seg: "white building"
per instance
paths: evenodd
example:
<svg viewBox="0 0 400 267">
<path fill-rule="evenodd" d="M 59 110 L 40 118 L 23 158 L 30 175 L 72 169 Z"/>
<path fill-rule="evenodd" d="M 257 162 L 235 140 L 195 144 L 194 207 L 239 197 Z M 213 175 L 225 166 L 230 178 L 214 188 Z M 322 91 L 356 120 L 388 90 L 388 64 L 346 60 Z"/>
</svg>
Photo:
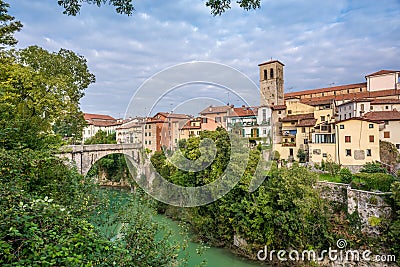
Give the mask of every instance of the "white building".
<svg viewBox="0 0 400 267">
<path fill-rule="evenodd" d="M 129 143 L 142 144 L 143 142 L 143 135 L 144 131 L 145 119 L 143 118 L 136 118 L 132 119 L 129 119 L 123 123 L 123 124 L 116 128 L 116 135 L 117 143 L 124 143 L 122 144 Z"/>
<path fill-rule="evenodd" d="M 86 122 L 86 126 L 84 127 L 83 132 L 82 139 L 83 137 L 83 142 L 92 137 L 100 130 L 107 132 L 107 134 L 111 134 L 114 133 L 117 127 L 123 123 L 121 122 L 120 122 L 116 119 L 108 115 L 84 113 L 84 118 Z"/>
</svg>

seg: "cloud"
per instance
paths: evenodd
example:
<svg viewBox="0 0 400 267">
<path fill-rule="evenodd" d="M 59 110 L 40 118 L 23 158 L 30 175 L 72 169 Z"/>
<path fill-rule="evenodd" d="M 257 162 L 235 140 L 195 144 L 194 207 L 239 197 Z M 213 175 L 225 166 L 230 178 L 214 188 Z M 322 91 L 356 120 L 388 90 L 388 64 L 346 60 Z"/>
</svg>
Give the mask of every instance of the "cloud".
<svg viewBox="0 0 400 267">
<path fill-rule="evenodd" d="M 106 112 L 116 117 L 124 113 L 131 97 L 143 82 L 156 73 L 166 68 L 183 62 L 198 61 L 213 61 L 231 66 L 249 76 L 254 83 L 258 85 L 258 64 L 271 58 L 281 60 L 285 65 L 285 87 L 292 91 L 297 90 L 325 87 L 334 82 L 336 85 L 350 83 L 363 82 L 366 74 L 382 69 L 400 69 L 397 59 L 400 57 L 400 3 L 395 0 L 388 0 L 383 3 L 371 0 L 357 1 L 331 0 L 322 1 L 318 0 L 301 1 L 293 0 L 278 1 L 274 0 L 262 1 L 261 9 L 247 12 L 235 7 L 221 16 L 213 17 L 203 1 L 180 0 L 174 1 L 136 1 L 136 12 L 130 17 L 116 14 L 113 8 L 107 5 L 100 8 L 84 5 L 79 16 L 71 17 L 62 14 L 62 10 L 54 0 L 19 0 L 11 4 L 10 12 L 24 23 L 24 29 L 15 36 L 20 40 L 19 47 L 37 44 L 47 49 L 57 51 L 62 47 L 73 50 L 87 58 L 90 70 L 96 75 L 97 83 L 89 87 L 80 105 L 85 112 Z M 190 97 L 190 92 L 180 92 L 184 96 Z"/>
</svg>

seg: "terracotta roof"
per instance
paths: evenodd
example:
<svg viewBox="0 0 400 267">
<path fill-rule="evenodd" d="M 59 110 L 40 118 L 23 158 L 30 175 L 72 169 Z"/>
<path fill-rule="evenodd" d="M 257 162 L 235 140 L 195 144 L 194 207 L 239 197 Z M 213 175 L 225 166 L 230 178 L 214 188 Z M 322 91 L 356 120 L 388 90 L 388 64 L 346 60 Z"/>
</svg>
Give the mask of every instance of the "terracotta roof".
<svg viewBox="0 0 400 267">
<path fill-rule="evenodd" d="M 89 120 L 91 121 L 87 121 L 88 126 L 89 125 L 92 125 L 100 127 L 107 127 L 120 125 L 122 124 L 121 122 L 113 121 L 105 121 Z"/>
<path fill-rule="evenodd" d="M 400 112 L 395 110 L 391 111 L 378 111 L 370 112 L 366 113 L 363 117 L 372 121 L 385 121 L 396 120 L 400 120 Z"/>
<path fill-rule="evenodd" d="M 113 120 L 115 121 L 116 119 L 108 115 L 96 114 L 84 113 L 84 119 L 87 120 L 99 119 L 100 120 Z"/>
<path fill-rule="evenodd" d="M 157 115 L 161 115 L 167 118 L 176 119 L 188 119 L 192 117 L 192 116 L 185 114 L 172 113 L 164 112 L 159 112 L 154 116 L 156 119 Z"/>
<path fill-rule="evenodd" d="M 367 86 L 367 83 L 363 82 L 365 83 L 360 83 L 344 85 L 331 87 L 315 89 L 301 91 L 288 93 L 285 94 L 285 98 L 296 96 L 304 95 L 309 94 L 320 93 L 325 92 L 338 91 L 347 89 L 362 88 Z M 328 99 L 332 98 L 332 96 L 331 95 Z"/>
<path fill-rule="evenodd" d="M 275 110 L 283 110 L 287 108 L 286 105 L 274 105 L 270 107 L 272 108 L 270 109 Z"/>
<path fill-rule="evenodd" d="M 196 126 L 186 125 L 181 128 L 182 130 L 189 129 L 201 129 L 201 126 Z"/>
<path fill-rule="evenodd" d="M 137 128 L 142 126 L 144 124 L 141 124 L 135 121 L 129 121 L 127 122 L 122 124 L 120 127 L 116 128 L 117 130 L 124 129 Z"/>
<path fill-rule="evenodd" d="M 400 104 L 400 99 L 376 99 L 371 101 L 371 105 L 386 104 Z"/>
<path fill-rule="evenodd" d="M 343 103 L 339 105 L 336 106 L 338 107 L 349 104 L 349 103 L 362 102 L 369 102 L 373 101 L 372 99 L 358 98 L 354 99 L 353 99 L 349 101 Z"/>
<path fill-rule="evenodd" d="M 317 106 L 322 105 L 332 104 L 334 100 L 332 99 L 325 99 L 321 100 L 312 100 L 307 102 L 307 105 L 313 106 Z"/>
<path fill-rule="evenodd" d="M 311 127 L 315 126 L 317 120 L 315 119 L 304 119 L 302 120 L 298 123 L 295 125 L 298 127 Z"/>
<path fill-rule="evenodd" d="M 389 74 L 398 72 L 400 71 L 388 70 L 382 70 L 375 72 L 371 74 L 364 76 L 367 77 L 381 75 Z"/>
<path fill-rule="evenodd" d="M 285 117 L 280 120 L 283 122 L 287 122 L 298 121 L 306 119 L 314 119 L 314 114 L 312 113 L 306 113 L 308 114 L 304 114 L 290 115 Z"/>
<path fill-rule="evenodd" d="M 338 123 L 346 122 L 352 120 L 357 120 L 371 122 L 376 123 L 376 122 L 366 118 L 362 117 L 350 117 L 352 118 L 343 119 L 345 120 L 336 121 L 335 124 L 340 124 Z"/>
<path fill-rule="evenodd" d="M 257 108 L 253 107 L 242 107 L 240 108 L 233 108 L 233 110 L 229 117 L 240 117 L 253 116 L 257 116 Z"/>
<path fill-rule="evenodd" d="M 234 106 L 230 106 L 226 105 L 227 106 L 210 106 L 206 108 L 200 112 L 198 113 L 200 114 L 204 114 L 221 113 L 227 113 L 228 110 Z"/>
<path fill-rule="evenodd" d="M 277 60 L 271 60 L 263 63 L 261 63 L 257 66 L 267 65 L 265 64 L 275 63 L 275 62 L 279 63 L 284 66 L 285 65 L 281 62 Z"/>
</svg>

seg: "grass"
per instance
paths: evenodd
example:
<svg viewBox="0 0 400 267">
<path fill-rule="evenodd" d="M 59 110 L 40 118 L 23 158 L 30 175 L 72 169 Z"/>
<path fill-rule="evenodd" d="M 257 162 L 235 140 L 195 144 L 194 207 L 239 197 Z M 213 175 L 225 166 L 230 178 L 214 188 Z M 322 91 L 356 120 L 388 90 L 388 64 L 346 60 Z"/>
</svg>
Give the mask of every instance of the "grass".
<svg viewBox="0 0 400 267">
<path fill-rule="evenodd" d="M 331 174 L 327 173 L 322 173 L 320 174 L 319 175 L 319 179 L 320 181 L 324 181 L 340 183 L 341 181 L 340 177 L 338 175 L 336 176 L 332 176 Z"/>
</svg>

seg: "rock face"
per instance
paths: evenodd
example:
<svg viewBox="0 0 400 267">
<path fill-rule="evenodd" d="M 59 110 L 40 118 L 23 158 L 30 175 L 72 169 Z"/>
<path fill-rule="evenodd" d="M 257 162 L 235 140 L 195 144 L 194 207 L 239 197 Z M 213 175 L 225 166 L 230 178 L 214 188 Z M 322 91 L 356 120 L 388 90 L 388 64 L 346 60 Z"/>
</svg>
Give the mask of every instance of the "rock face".
<svg viewBox="0 0 400 267">
<path fill-rule="evenodd" d="M 391 193 L 372 192 L 360 190 L 352 189 L 349 185 L 345 184 L 329 182 L 318 182 L 316 186 L 320 192 L 322 197 L 331 201 L 345 205 L 349 214 L 357 213 L 361 222 L 361 231 L 369 235 L 379 235 L 379 225 L 384 220 L 390 218 L 392 210 L 389 204 L 384 201 L 385 197 L 389 196 Z"/>
</svg>

